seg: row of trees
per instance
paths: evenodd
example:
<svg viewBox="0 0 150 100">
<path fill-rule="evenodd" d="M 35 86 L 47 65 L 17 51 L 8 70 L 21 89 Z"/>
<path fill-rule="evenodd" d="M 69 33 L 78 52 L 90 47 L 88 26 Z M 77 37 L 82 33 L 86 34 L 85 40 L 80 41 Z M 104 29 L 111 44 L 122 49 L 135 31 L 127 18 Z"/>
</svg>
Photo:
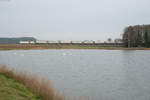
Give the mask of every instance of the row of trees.
<svg viewBox="0 0 150 100">
<path fill-rule="evenodd" d="M 135 47 L 139 46 L 146 47 L 150 47 L 150 25 L 138 25 L 134 26 L 131 26 L 127 27 L 124 29 L 123 38 L 123 42 L 126 47 Z"/>
</svg>

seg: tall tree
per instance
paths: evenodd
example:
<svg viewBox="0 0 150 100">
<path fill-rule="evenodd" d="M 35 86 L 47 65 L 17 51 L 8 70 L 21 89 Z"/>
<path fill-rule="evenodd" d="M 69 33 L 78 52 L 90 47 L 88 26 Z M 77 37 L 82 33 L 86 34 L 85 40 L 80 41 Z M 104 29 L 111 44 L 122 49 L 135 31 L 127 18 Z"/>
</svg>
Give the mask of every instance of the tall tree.
<svg viewBox="0 0 150 100">
<path fill-rule="evenodd" d="M 146 31 L 144 35 L 145 45 L 147 47 L 149 47 L 149 41 L 148 36 L 148 32 Z"/>
<path fill-rule="evenodd" d="M 131 25 L 128 29 L 128 47 L 132 47 L 136 46 L 136 34 L 133 27 Z"/>
<path fill-rule="evenodd" d="M 141 46 L 142 44 L 142 37 L 140 33 L 139 29 L 138 29 L 136 37 L 137 37 L 136 40 L 136 45 L 140 46 L 139 45 Z"/>
<path fill-rule="evenodd" d="M 111 43 L 112 41 L 112 39 L 110 38 L 108 38 L 108 42 Z"/>
</svg>

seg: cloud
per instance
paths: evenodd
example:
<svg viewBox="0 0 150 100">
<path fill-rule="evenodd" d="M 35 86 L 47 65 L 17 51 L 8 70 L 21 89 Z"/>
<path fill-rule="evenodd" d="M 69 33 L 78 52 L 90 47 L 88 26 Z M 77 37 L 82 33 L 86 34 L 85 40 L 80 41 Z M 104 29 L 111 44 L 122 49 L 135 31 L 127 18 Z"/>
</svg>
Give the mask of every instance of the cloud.
<svg viewBox="0 0 150 100">
<path fill-rule="evenodd" d="M 57 39 L 55 40 L 62 38 L 63 40 L 66 39 L 91 39 L 97 39 L 97 38 L 101 39 L 105 39 L 108 37 L 120 37 L 120 35 L 123 30 L 123 28 L 129 25 L 142 24 L 149 24 L 150 20 L 150 13 L 148 13 L 150 8 L 149 5 L 150 1 L 148 0 L 93 0 L 12 0 L 9 2 L 0 2 L 0 36 L 37 36 L 38 38 L 47 39 Z M 60 33 L 62 34 L 57 34 Z"/>
</svg>

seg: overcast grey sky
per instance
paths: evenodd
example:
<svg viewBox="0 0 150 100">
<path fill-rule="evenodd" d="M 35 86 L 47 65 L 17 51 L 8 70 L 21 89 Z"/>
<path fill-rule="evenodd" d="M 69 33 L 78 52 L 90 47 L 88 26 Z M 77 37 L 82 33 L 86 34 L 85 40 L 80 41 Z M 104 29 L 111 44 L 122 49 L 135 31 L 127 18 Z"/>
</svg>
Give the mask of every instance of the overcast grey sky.
<svg viewBox="0 0 150 100">
<path fill-rule="evenodd" d="M 9 36 L 10 37 L 29 36 L 33 36 L 39 39 L 54 40 L 105 40 L 109 37 L 115 38 L 120 36 L 124 28 L 129 25 L 144 24 L 150 24 L 150 0 L 10 0 L 10 2 L 5 2 L 5 0 L 0 0 L 0 37 L 5 37 Z"/>
</svg>

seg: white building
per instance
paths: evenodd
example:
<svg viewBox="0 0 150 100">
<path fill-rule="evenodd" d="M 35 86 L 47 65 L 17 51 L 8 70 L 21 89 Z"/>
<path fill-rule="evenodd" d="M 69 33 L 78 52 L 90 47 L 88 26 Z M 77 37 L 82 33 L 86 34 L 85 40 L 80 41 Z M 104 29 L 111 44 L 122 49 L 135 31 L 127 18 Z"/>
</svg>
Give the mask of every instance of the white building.
<svg viewBox="0 0 150 100">
<path fill-rule="evenodd" d="M 99 40 L 97 41 L 94 42 L 96 43 L 103 43 Z"/>
<path fill-rule="evenodd" d="M 59 43 L 56 41 L 47 41 L 47 43 Z"/>
<path fill-rule="evenodd" d="M 29 41 L 21 41 L 18 43 L 23 44 L 29 44 L 31 42 Z"/>
<path fill-rule="evenodd" d="M 71 43 L 79 43 L 79 44 L 83 42 L 81 41 L 71 41 Z"/>
<path fill-rule="evenodd" d="M 95 41 L 91 40 L 86 40 L 81 43 L 95 43 Z"/>
<path fill-rule="evenodd" d="M 23 44 L 35 44 L 35 41 L 21 41 L 18 43 Z"/>
<path fill-rule="evenodd" d="M 70 43 L 70 41 L 60 40 L 59 39 L 58 43 Z"/>
<path fill-rule="evenodd" d="M 117 43 L 123 43 L 123 40 L 118 38 L 119 39 L 115 39 L 114 42 Z"/>
<path fill-rule="evenodd" d="M 32 44 L 35 44 L 35 41 L 31 41 L 28 43 Z"/>
<path fill-rule="evenodd" d="M 36 40 L 36 43 L 40 44 L 44 44 L 48 43 L 48 41 L 42 40 Z"/>
</svg>

